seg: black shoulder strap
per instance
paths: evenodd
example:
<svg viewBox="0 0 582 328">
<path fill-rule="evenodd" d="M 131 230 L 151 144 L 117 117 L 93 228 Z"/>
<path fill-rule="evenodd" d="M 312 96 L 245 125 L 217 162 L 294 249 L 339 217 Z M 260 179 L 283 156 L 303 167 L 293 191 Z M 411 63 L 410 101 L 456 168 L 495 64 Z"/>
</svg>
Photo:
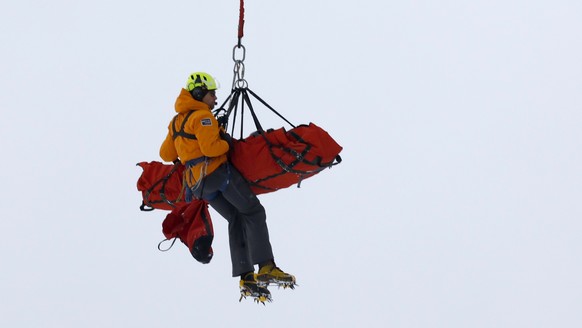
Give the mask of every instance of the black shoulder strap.
<svg viewBox="0 0 582 328">
<path fill-rule="evenodd" d="M 178 115 L 175 116 L 172 122 L 172 126 L 173 132 L 172 136 L 174 140 L 179 136 L 189 139 L 193 139 L 195 140 L 197 139 L 195 135 L 187 133 L 184 131 L 186 123 L 188 119 L 194 112 L 195 111 L 192 111 L 188 112 L 184 119 L 182 123 L 179 132 L 176 128 L 176 127 L 175 123 L 178 116 Z"/>
</svg>

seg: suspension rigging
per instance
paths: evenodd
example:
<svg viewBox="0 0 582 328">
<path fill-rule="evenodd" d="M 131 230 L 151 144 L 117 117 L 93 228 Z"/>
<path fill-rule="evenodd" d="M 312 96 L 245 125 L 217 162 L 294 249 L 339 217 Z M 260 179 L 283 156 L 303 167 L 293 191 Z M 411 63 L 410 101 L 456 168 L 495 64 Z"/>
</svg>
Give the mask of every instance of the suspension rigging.
<svg viewBox="0 0 582 328">
<path fill-rule="evenodd" d="M 277 190 L 295 184 L 299 186 L 302 180 L 340 163 L 342 159 L 339 154 L 342 148 L 324 130 L 312 123 L 305 125 L 296 126 L 249 88 L 249 84 L 245 78 L 245 69 L 246 49 L 242 43 L 242 39 L 244 35 L 244 0 L 240 0 L 240 4 L 237 43 L 233 48 L 232 57 L 234 62 L 231 92 L 222 105 L 213 112 L 222 128 L 234 138 L 235 142 L 233 151 L 230 156 L 231 160 L 251 184 L 254 192 L 258 194 Z M 283 128 L 265 130 L 260 121 L 252 101 L 257 101 L 289 125 L 292 129 L 288 131 Z M 255 130 L 250 136 L 245 138 L 244 128 L 245 113 L 250 113 Z M 258 163 L 271 163 L 264 166 L 257 170 Z M 239 130 L 235 131 L 238 125 Z"/>
<path fill-rule="evenodd" d="M 274 113 L 293 128 L 297 127 L 288 120 L 254 92 L 249 89 L 249 85 L 245 77 L 245 70 L 246 48 L 242 43 L 242 39 L 244 35 L 245 12 L 244 5 L 244 0 L 240 0 L 240 5 L 238 25 L 237 41 L 232 51 L 232 57 L 234 64 L 232 85 L 230 94 L 219 108 L 214 111 L 215 115 L 223 128 L 228 132 L 229 120 L 232 124 L 230 130 L 230 134 L 235 136 L 235 126 L 238 122 L 240 127 L 239 134 L 239 139 L 242 139 L 244 134 L 244 119 L 245 112 L 249 112 L 258 133 L 264 132 L 251 101 L 252 97 Z"/>
</svg>

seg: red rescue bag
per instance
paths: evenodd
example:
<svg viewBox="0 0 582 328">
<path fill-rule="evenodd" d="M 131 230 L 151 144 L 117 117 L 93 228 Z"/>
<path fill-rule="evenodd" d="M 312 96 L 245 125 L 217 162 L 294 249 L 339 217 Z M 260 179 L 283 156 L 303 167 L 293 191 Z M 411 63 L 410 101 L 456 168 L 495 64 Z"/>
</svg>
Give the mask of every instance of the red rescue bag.
<svg viewBox="0 0 582 328">
<path fill-rule="evenodd" d="M 166 217 L 162 224 L 162 231 L 167 240 L 169 240 L 177 238 L 185 244 L 194 258 L 198 261 L 205 264 L 210 262 L 213 256 L 212 242 L 214 235 L 212 221 L 208 209 L 208 203 L 202 200 L 196 199 L 188 203 L 183 203 L 172 210 Z M 163 242 L 158 246 L 162 250 L 160 247 Z"/>
<path fill-rule="evenodd" d="M 302 180 L 310 177 L 342 161 L 339 152 L 343 149 L 326 131 L 311 122 L 309 125 L 300 125 L 288 131 L 283 128 L 267 131 L 262 134 L 257 133 L 240 141 L 233 140 L 234 148 L 230 156 L 231 162 L 250 183 L 255 195 L 275 191 L 296 184 L 300 184 Z"/>
<path fill-rule="evenodd" d="M 312 123 L 308 125 L 301 125 L 288 131 L 283 128 L 267 131 L 262 134 L 256 134 L 239 141 L 233 139 L 234 147 L 230 155 L 231 162 L 241 173 L 250 184 L 252 189 L 257 195 L 274 191 L 301 183 L 301 181 L 341 162 L 340 152 L 342 148 L 326 131 Z M 142 192 L 143 200 L 140 209 L 147 211 L 155 209 L 171 210 L 185 203 L 184 191 L 182 177 L 185 167 L 181 164 L 170 165 L 155 161 L 137 163 L 144 169 L 137 183 L 138 190 Z"/>
<path fill-rule="evenodd" d="M 156 209 L 171 210 L 185 202 L 184 192 L 182 182 L 182 178 L 185 167 L 180 163 L 172 165 L 164 164 L 160 162 L 155 161 L 151 162 L 141 162 L 136 165 L 142 167 L 143 171 L 137 182 L 137 187 L 138 191 L 142 192 L 142 204 L 139 208 L 143 211 L 149 211 Z"/>
</svg>

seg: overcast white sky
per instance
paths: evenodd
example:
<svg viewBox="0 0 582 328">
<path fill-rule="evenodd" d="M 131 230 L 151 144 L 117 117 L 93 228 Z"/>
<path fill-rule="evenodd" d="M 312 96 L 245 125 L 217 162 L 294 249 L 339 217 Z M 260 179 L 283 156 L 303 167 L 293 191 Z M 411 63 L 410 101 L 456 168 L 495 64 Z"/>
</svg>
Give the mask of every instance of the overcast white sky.
<svg viewBox="0 0 582 328">
<path fill-rule="evenodd" d="M 243 325 L 267 327 L 582 327 L 582 266 L 580 262 L 582 223 L 582 92 L 582 2 L 573 0 L 382 1 L 246 1 L 246 76 L 251 88 L 295 124 L 313 122 L 325 128 L 344 148 L 342 164 L 292 188 L 260 197 L 266 209 L 276 260 L 283 269 L 296 275 L 300 286 L 295 290 L 272 290 L 274 302 L 265 307 L 238 301 L 238 280 L 231 277 L 225 220 L 212 211 L 215 230 L 215 257 L 209 266 L 195 262 L 181 243 L 165 254 L 157 251 L 165 211 L 139 212 L 140 195 L 134 186 L 141 172 L 136 162 L 156 160 L 176 98 L 190 71 L 206 70 L 222 81 L 219 103 L 228 95 L 232 76 L 232 49 L 236 42 L 239 1 L 43 1 L 21 0 L 0 2 L 0 146 L 2 150 L 0 201 L 0 327 L 153 327 L 176 326 L 235 327 Z M 285 122 L 264 114 L 263 126 L 278 128 Z"/>
</svg>

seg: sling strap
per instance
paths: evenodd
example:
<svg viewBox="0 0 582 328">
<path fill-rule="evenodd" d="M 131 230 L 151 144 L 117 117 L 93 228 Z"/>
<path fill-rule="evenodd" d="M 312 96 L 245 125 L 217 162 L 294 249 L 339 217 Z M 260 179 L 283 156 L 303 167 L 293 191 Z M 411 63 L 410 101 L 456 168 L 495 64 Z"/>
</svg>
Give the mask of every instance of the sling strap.
<svg viewBox="0 0 582 328">
<path fill-rule="evenodd" d="M 172 128 L 173 132 L 172 136 L 174 140 L 179 136 L 189 139 L 197 140 L 195 139 L 197 139 L 195 135 L 194 134 L 186 133 L 185 130 L 185 126 L 188 119 L 194 112 L 195 111 L 191 111 L 186 114 L 186 115 L 181 125 L 180 130 L 176 130 L 176 125 L 175 123 L 178 116 L 178 115 L 175 116 L 172 122 Z"/>
</svg>

